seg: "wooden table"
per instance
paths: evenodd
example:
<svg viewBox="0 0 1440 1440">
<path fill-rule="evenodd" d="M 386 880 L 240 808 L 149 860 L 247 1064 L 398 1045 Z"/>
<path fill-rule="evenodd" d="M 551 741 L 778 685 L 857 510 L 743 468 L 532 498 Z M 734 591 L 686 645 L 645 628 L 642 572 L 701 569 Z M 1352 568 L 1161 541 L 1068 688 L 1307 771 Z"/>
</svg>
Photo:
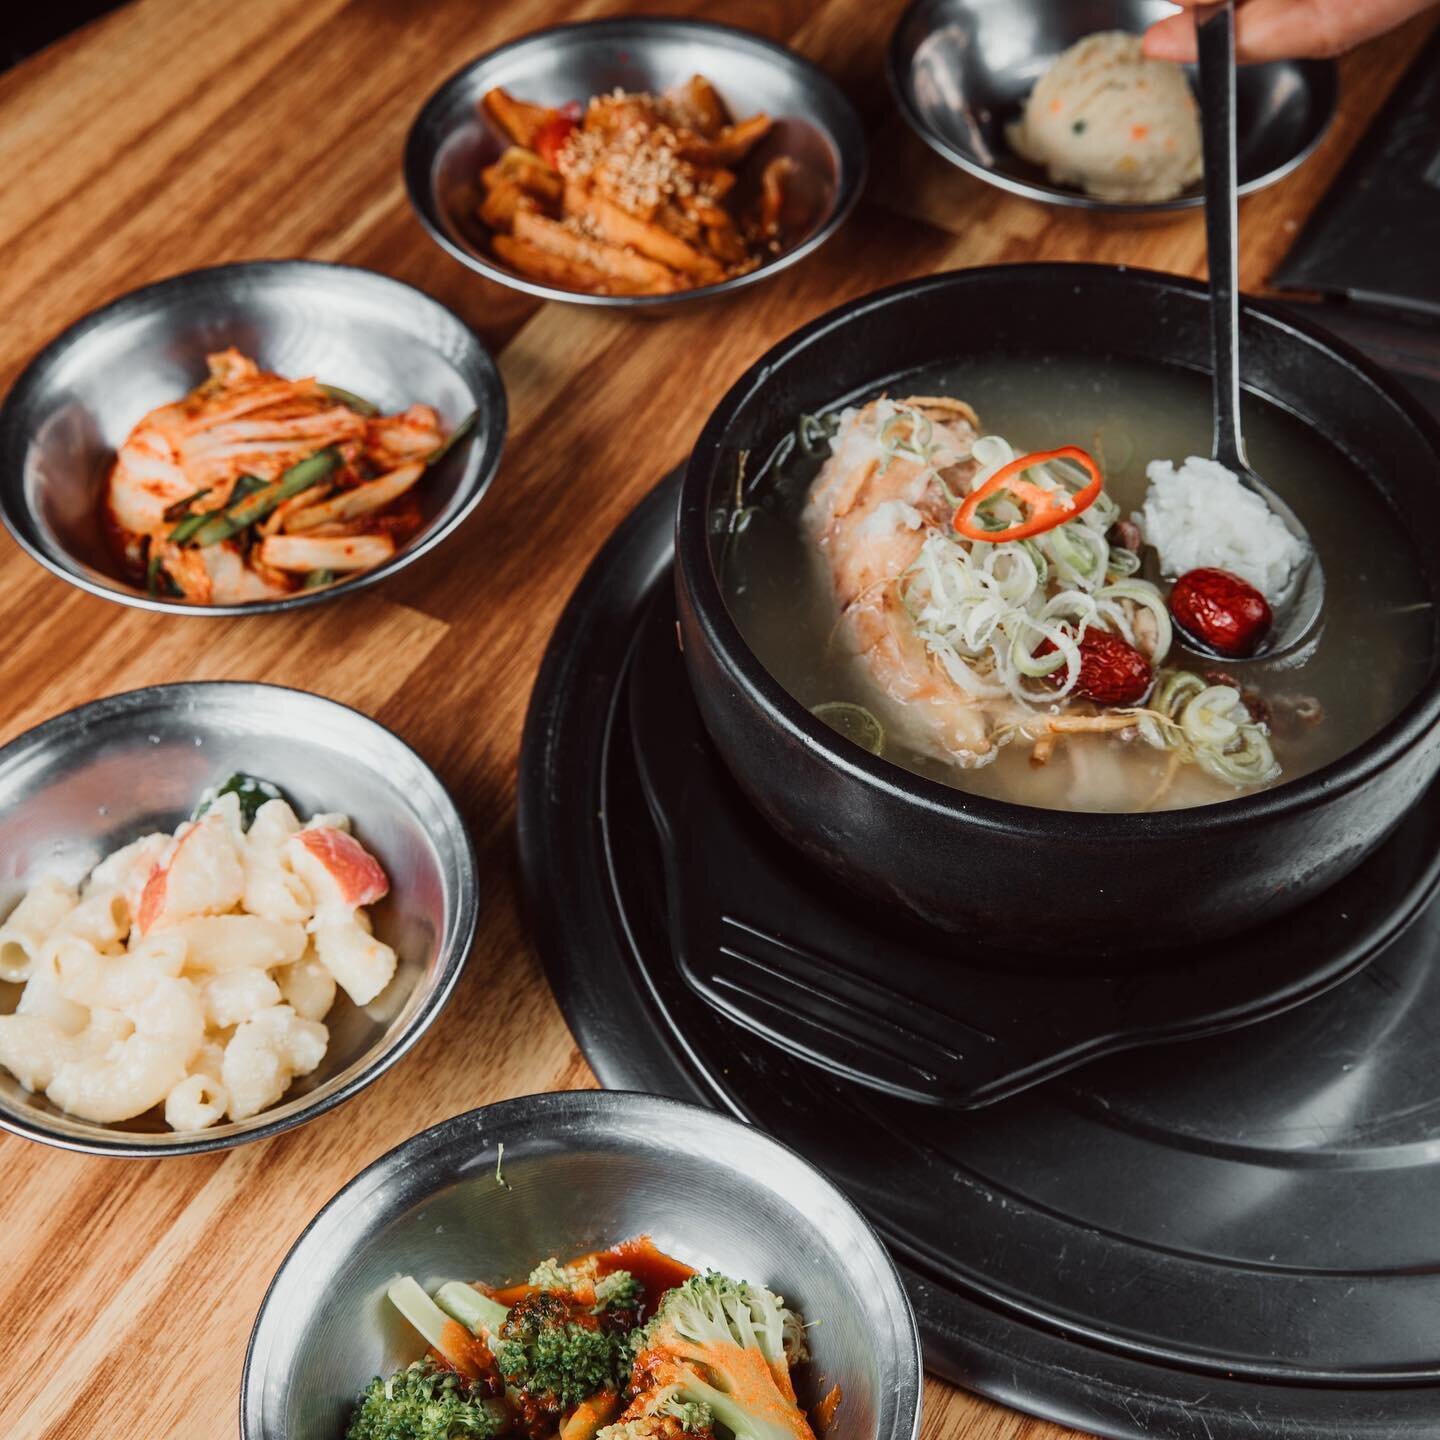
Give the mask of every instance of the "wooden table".
<svg viewBox="0 0 1440 1440">
<path fill-rule="evenodd" d="M 187 268 L 247 258 L 305 256 L 375 267 L 431 292 L 472 324 L 498 352 L 511 403 L 511 433 L 498 481 L 475 519 L 439 553 L 375 591 L 293 616 L 228 620 L 152 616 L 82 595 L 0 540 L 0 740 L 68 707 L 123 689 L 179 679 L 248 678 L 304 686 L 357 706 L 398 731 L 436 767 L 463 807 L 480 848 L 484 910 L 477 947 L 449 1008 L 412 1055 L 352 1103 L 278 1139 L 196 1159 L 98 1160 L 0 1137 L 0 1431 L 12 1440 L 43 1436 L 218 1437 L 234 1432 L 243 1346 L 268 1278 L 309 1217 L 353 1173 L 400 1140 L 454 1112 L 508 1096 L 595 1083 L 545 985 L 517 909 L 513 834 L 515 766 L 527 696 L 551 627 L 591 555 L 657 478 L 679 459 L 726 386 L 765 348 L 820 311 L 878 285 L 944 268 L 1040 258 L 1121 261 L 1197 275 L 1204 259 L 1199 216 L 1134 229 L 1014 199 L 952 171 L 903 131 L 884 88 L 881 59 L 899 0 L 719 0 L 645 5 L 735 22 L 790 44 L 830 71 L 860 107 L 873 135 L 875 181 L 856 215 L 817 257 L 729 304 L 654 323 L 527 301 L 481 281 L 434 247 L 407 209 L 398 168 L 403 135 L 423 98 L 462 61 L 537 25 L 625 8 L 577 0 L 139 0 L 0 77 L 0 387 L 61 327 L 125 290 Z M 1242 281 L 1259 289 L 1426 31 L 1421 21 L 1344 61 L 1340 120 L 1317 154 L 1293 176 L 1243 206 Z M 1055 1440 L 1071 1434 L 930 1381 L 924 1433 L 976 1440 Z"/>
</svg>

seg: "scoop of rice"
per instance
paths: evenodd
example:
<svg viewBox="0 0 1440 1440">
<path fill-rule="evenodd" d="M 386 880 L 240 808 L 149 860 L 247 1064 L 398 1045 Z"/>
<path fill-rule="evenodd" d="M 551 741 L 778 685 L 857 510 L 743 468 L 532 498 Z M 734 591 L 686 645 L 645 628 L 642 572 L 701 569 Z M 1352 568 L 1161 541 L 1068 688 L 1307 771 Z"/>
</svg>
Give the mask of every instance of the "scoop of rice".
<svg viewBox="0 0 1440 1440">
<path fill-rule="evenodd" d="M 1304 559 L 1307 551 L 1260 496 L 1245 487 L 1234 473 L 1212 459 L 1190 456 L 1178 469 L 1168 460 L 1151 461 L 1146 470 L 1150 485 L 1141 513 L 1137 516 L 1146 542 L 1157 550 L 1163 575 L 1170 579 L 1196 568 L 1216 567 L 1241 577 L 1273 601 L 1282 593 L 1292 572 Z"/>
<path fill-rule="evenodd" d="M 1045 168 L 1052 182 L 1076 186 L 1101 199 L 1155 204 L 1175 197 L 1201 176 L 1201 144 L 1196 102 L 1182 70 L 1171 62 L 1144 57 L 1140 36 L 1114 31 L 1091 34 L 1067 49 L 1043 75 L 1028 98 L 1020 119 L 1008 128 L 1009 142 L 1023 157 Z"/>
</svg>

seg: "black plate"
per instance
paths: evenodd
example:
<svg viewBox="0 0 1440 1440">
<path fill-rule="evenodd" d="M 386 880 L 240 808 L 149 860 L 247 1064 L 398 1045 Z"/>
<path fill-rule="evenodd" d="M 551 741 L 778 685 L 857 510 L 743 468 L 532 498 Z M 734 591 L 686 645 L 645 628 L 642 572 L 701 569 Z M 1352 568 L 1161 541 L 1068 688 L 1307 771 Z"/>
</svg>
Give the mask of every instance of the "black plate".
<svg viewBox="0 0 1440 1440">
<path fill-rule="evenodd" d="M 598 557 L 563 616 L 535 689 L 521 758 L 521 861 L 539 950 L 568 1021 L 603 1083 L 708 1101 L 761 1125 L 821 1164 L 868 1212 L 900 1258 L 935 1372 L 1006 1403 L 1107 1437 L 1242 1440 L 1283 1433 L 1320 1440 L 1440 1435 L 1440 1274 L 1435 1213 L 1440 1189 L 1440 1065 L 1436 1065 L 1440 915 L 1434 905 L 1355 979 L 1306 1005 L 1226 1035 L 1121 1055 L 979 1111 L 946 1111 L 880 1098 L 827 1076 L 717 1015 L 682 980 L 670 952 L 661 854 L 632 760 L 625 678 L 645 607 L 669 580 L 674 487 L 654 491 Z M 565 905 L 553 904 L 556 877 L 563 877 Z"/>
</svg>

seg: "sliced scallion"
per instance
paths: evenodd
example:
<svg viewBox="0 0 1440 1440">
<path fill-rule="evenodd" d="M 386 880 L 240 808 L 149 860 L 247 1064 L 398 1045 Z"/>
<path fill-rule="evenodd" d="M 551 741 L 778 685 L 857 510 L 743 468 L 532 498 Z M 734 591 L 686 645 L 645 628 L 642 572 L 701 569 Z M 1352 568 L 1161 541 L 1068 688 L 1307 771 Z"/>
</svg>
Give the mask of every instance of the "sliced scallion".
<svg viewBox="0 0 1440 1440">
<path fill-rule="evenodd" d="M 189 515 L 179 521 L 169 533 L 167 539 L 170 543 L 182 545 L 192 538 L 199 529 L 211 518 L 209 511 Z"/>
<path fill-rule="evenodd" d="M 380 414 L 379 407 L 355 393 L 338 386 L 320 382 L 317 387 L 328 396 L 366 418 L 376 417 Z"/>
<path fill-rule="evenodd" d="M 812 708 L 812 713 L 838 733 L 875 755 L 883 753 L 885 735 L 883 727 L 875 715 L 863 706 L 849 702 L 837 701 L 823 703 Z"/>
<path fill-rule="evenodd" d="M 167 521 L 173 522 L 185 518 L 190 514 L 192 505 L 197 501 L 210 493 L 212 487 L 207 486 L 196 491 L 166 508 L 163 513 L 163 518 Z"/>
<path fill-rule="evenodd" d="M 210 515 L 191 537 L 191 542 L 199 548 L 229 539 L 265 518 L 280 504 L 323 480 L 342 463 L 339 452 L 331 446 L 289 467 L 277 481 L 231 502 L 223 512 Z"/>
<path fill-rule="evenodd" d="M 795 435 L 800 449 L 809 458 L 818 458 L 829 453 L 829 442 L 838 429 L 838 419 L 834 416 L 819 417 L 814 415 L 803 413 L 798 417 Z"/>
</svg>

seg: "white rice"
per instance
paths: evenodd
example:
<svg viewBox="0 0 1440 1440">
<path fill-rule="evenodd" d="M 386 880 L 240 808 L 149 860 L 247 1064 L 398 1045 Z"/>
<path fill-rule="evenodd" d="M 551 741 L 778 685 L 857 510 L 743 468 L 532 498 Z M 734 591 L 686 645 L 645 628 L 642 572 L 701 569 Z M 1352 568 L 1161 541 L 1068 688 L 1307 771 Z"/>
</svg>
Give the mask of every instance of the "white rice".
<svg viewBox="0 0 1440 1440">
<path fill-rule="evenodd" d="M 1150 486 L 1141 512 L 1136 517 L 1146 541 L 1157 550 L 1163 575 L 1172 579 L 1190 570 L 1210 567 L 1223 569 L 1248 581 L 1272 601 L 1282 594 L 1292 572 L 1305 559 L 1306 549 L 1260 496 L 1244 487 L 1234 473 L 1213 460 L 1191 455 L 1178 469 L 1168 460 L 1152 461 L 1146 468 Z"/>
</svg>

